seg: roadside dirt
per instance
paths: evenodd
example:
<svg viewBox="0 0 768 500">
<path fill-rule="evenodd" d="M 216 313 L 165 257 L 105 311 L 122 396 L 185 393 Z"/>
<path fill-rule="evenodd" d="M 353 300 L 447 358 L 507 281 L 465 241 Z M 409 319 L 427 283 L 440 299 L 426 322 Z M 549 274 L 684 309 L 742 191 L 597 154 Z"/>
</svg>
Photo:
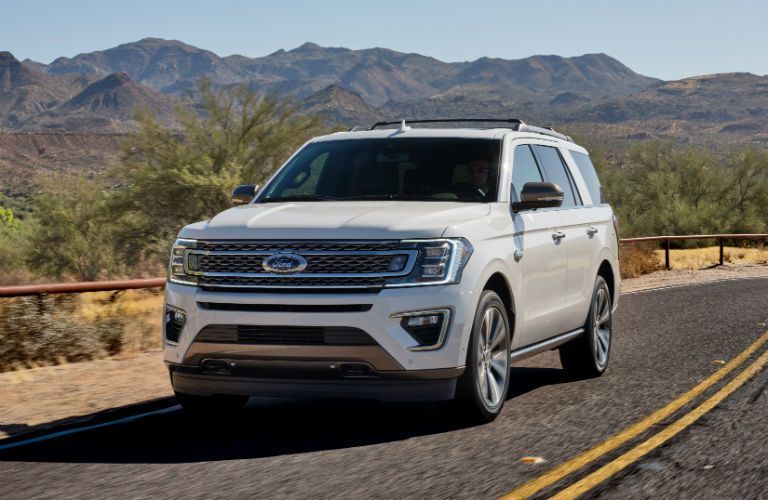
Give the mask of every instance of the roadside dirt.
<svg viewBox="0 0 768 500">
<path fill-rule="evenodd" d="M 80 363 L 0 373 L 0 439 L 86 419 L 95 413 L 173 395 L 160 350 L 133 355 Z M 627 293 L 653 288 L 738 278 L 768 276 L 768 265 L 736 265 L 726 264 L 725 266 L 696 271 L 684 270 L 661 271 L 637 278 L 622 281 L 622 292 Z"/>
<path fill-rule="evenodd" d="M 128 356 L 108 358 L 101 360 L 0 373 L 0 440 L 7 437 L 60 425 L 85 419 L 93 413 L 173 395 L 160 350 Z"/>
</svg>

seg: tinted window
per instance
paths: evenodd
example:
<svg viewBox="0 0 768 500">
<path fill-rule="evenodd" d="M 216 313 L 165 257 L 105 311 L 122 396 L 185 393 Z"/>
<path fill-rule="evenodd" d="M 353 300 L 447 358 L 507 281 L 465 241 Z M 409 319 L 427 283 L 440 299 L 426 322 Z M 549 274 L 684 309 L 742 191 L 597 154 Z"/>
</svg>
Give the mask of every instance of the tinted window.
<svg viewBox="0 0 768 500">
<path fill-rule="evenodd" d="M 536 145 L 535 147 L 539 157 L 547 181 L 552 182 L 558 185 L 563 189 L 564 197 L 562 207 L 572 207 L 577 205 L 577 204 L 570 178 L 559 154 L 556 148 Z"/>
<path fill-rule="evenodd" d="M 591 197 L 593 205 L 594 204 L 606 203 L 595 168 L 588 155 L 582 153 L 571 151 L 571 154 L 581 174 L 585 181 Z"/>
<path fill-rule="evenodd" d="M 512 191 L 513 201 L 520 201 L 522 188 L 528 182 L 539 182 L 543 181 L 542 176 L 530 147 L 527 145 L 522 145 L 515 148 L 513 162 L 512 185 Z"/>
<path fill-rule="evenodd" d="M 365 200 L 398 200 L 484 202 L 497 201 L 497 193 L 501 140 L 469 139 L 396 138 L 388 139 L 321 141 L 307 145 L 285 166 L 265 189 L 260 202 L 278 201 L 294 198 L 304 201 L 321 201 L 327 199 Z"/>
</svg>

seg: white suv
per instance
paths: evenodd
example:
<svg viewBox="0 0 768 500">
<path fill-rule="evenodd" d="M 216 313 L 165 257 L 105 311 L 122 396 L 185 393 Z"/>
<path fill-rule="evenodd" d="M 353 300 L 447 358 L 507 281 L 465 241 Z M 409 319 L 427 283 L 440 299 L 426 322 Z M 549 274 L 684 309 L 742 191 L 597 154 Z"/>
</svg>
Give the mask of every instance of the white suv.
<svg viewBox="0 0 768 500">
<path fill-rule="evenodd" d="M 611 343 L 612 315 L 617 306 L 619 285 L 617 225 L 612 209 L 603 199 L 597 175 L 585 149 L 550 129 L 529 126 L 518 120 L 451 120 L 462 122 L 495 122 L 491 128 L 425 128 L 426 121 L 378 124 L 369 130 L 335 133 L 308 141 L 260 190 L 255 186 L 239 186 L 233 197 L 242 204 L 182 229 L 172 251 L 165 305 L 164 355 L 178 400 L 186 409 L 221 409 L 243 406 L 249 396 L 348 397 L 388 400 L 461 400 L 478 418 L 495 419 L 507 397 L 510 363 L 543 351 L 558 348 L 564 369 L 593 377 L 606 370 Z"/>
</svg>

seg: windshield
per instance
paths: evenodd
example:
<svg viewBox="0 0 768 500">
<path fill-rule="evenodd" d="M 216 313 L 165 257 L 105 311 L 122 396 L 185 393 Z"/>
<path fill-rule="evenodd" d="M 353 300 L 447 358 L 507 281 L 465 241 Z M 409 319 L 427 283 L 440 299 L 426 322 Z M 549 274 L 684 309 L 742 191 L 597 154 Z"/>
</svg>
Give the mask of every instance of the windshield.
<svg viewBox="0 0 768 500">
<path fill-rule="evenodd" d="M 367 200 L 395 200 L 485 202 L 496 201 L 501 141 L 484 139 L 431 138 L 385 139 L 325 141 L 309 144 L 294 157 L 267 186 L 258 201 L 264 203 L 283 201 Z"/>
</svg>

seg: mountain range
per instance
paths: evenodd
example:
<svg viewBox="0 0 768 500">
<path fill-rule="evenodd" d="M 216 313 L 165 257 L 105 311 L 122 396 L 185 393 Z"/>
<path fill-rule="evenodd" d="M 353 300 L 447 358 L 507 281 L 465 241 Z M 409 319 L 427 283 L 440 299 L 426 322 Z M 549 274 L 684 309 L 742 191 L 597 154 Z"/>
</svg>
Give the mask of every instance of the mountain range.
<svg viewBox="0 0 768 500">
<path fill-rule="evenodd" d="M 18 149 L 26 151 L 23 162 L 45 162 L 45 158 L 34 159 L 36 147 L 27 149 L 30 136 L 38 146 L 55 134 L 121 134 L 135 128 L 134 113 L 141 108 L 153 111 L 161 122 L 174 126 L 174 107 L 194 105 L 196 81 L 204 77 L 219 89 L 242 83 L 264 95 L 277 95 L 292 101 L 305 113 L 318 114 L 339 125 L 367 125 L 382 119 L 466 117 L 516 117 L 538 124 L 555 126 L 577 136 L 608 140 L 663 139 L 688 142 L 768 144 L 768 77 L 745 73 L 713 74 L 667 82 L 637 73 L 607 54 L 588 54 L 576 57 L 540 55 L 514 60 L 484 57 L 470 62 L 444 62 L 428 56 L 379 48 L 358 50 L 319 46 L 313 43 L 255 58 L 238 55 L 224 56 L 174 40 L 148 38 L 104 50 L 57 58 L 48 65 L 30 60 L 18 61 L 10 52 L 0 52 L 0 135 L 10 136 L 0 141 L 0 162 L 17 162 Z M 97 148 L 116 141 L 88 139 L 83 142 Z M 24 147 L 15 148 L 14 133 L 24 138 Z M 96 148 L 88 153 L 88 158 L 99 158 Z"/>
<path fill-rule="evenodd" d="M 494 106 L 531 108 L 556 103 L 591 102 L 624 97 L 658 83 L 656 79 L 637 74 L 616 60 L 604 54 L 591 54 L 570 58 L 555 56 L 535 56 L 518 60 L 482 58 L 471 62 L 448 63 L 418 54 L 408 54 L 381 48 L 354 50 L 343 48 L 325 48 L 309 42 L 289 51 L 281 50 L 257 59 L 236 55 L 224 57 L 177 41 L 148 38 L 105 50 L 59 58 L 47 65 L 30 60 L 18 61 L 8 52 L 0 53 L 0 100 L 0 126 L 5 128 L 79 131 L 93 129 L 130 127 L 131 107 L 145 106 L 163 113 L 186 100 L 200 78 L 205 78 L 220 88 L 244 82 L 258 92 L 286 96 L 307 109 L 322 109 L 333 121 L 386 116 L 401 112 L 401 106 L 427 100 L 425 104 L 479 101 Z M 339 101 L 360 101 L 352 109 L 334 106 Z M 88 109 L 92 112 L 95 121 L 87 123 Z"/>
</svg>

